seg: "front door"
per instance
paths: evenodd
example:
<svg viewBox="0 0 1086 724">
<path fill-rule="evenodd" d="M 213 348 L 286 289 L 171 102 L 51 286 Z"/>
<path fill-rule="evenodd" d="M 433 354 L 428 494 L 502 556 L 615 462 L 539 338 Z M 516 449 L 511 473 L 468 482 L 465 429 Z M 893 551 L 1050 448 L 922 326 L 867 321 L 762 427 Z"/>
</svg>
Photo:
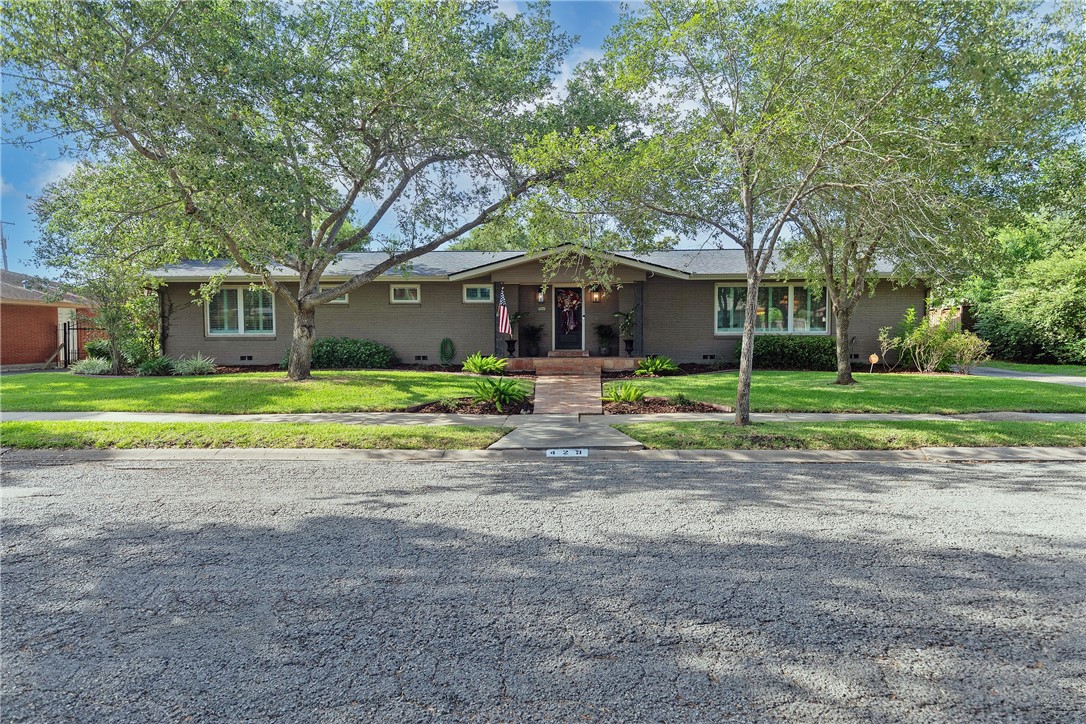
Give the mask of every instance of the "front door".
<svg viewBox="0 0 1086 724">
<path fill-rule="evenodd" d="M 583 337 L 582 322 L 583 293 L 580 287 L 555 287 L 554 321 L 555 328 L 555 349 L 562 350 L 578 350 L 583 348 L 582 341 Z"/>
</svg>

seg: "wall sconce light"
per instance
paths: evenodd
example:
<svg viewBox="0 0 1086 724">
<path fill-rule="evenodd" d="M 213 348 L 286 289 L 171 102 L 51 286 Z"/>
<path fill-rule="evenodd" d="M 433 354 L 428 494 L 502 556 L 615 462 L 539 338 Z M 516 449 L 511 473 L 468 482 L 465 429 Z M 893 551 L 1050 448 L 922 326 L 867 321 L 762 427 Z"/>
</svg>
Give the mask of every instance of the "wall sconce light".
<svg viewBox="0 0 1086 724">
<path fill-rule="evenodd" d="M 546 296 L 545 292 L 544 287 L 541 286 L 538 291 L 536 296 L 536 300 L 538 304 L 543 304 L 546 300 Z"/>
<path fill-rule="evenodd" d="M 591 301 L 594 303 L 599 303 L 602 295 L 599 287 L 593 287 L 591 291 Z"/>
</svg>

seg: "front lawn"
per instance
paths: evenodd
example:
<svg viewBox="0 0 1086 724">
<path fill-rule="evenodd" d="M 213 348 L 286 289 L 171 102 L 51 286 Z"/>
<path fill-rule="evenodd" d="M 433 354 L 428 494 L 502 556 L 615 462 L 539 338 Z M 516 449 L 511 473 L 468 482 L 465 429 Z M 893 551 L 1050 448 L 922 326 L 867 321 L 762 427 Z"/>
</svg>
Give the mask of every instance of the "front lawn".
<svg viewBox="0 0 1086 724">
<path fill-rule="evenodd" d="M 7 411 L 99 411 L 221 413 L 227 414 L 390 411 L 428 402 L 472 395 L 475 378 L 467 375 L 433 372 L 367 370 L 363 371 L 319 371 L 314 373 L 315 379 L 304 382 L 288 382 L 282 372 L 225 374 L 196 377 L 95 377 L 58 373 L 21 374 L 5 376 L 0 381 L 0 409 Z"/>
<path fill-rule="evenodd" d="M 1009 379 L 959 375 L 940 375 L 861 373 L 855 375 L 858 385 L 840 386 L 833 384 L 834 374 L 824 372 L 755 371 L 752 381 L 751 410 L 758 412 L 826 412 L 923 413 L 948 414 L 995 411 L 1068 412 L 1086 412 L 1086 391 L 1066 386 Z M 681 393 L 694 400 L 734 406 L 738 373 L 734 371 L 648 379 L 636 383 L 643 385 L 648 395 L 669 397 Z"/>
<path fill-rule="evenodd" d="M 0 445 L 21 449 L 84 448 L 331 448 L 367 449 L 484 449 L 508 433 L 509 428 L 464 426 L 376 426 L 366 425 L 286 423 L 125 423 L 93 422 L 0 422 Z"/>
<path fill-rule="evenodd" d="M 926 447 L 969 446 L 1086 446 L 1086 423 L 1001 422 L 948 420 L 944 421 L 871 421 L 796 423 L 760 423 L 740 428 L 728 422 L 668 422 L 616 425 L 617 429 L 653 449 L 802 450 L 902 450 Z"/>
<path fill-rule="evenodd" d="M 980 366 L 1030 373 L 1054 374 L 1086 377 L 1086 365 L 1021 363 L 993 360 L 984 363 Z"/>
</svg>

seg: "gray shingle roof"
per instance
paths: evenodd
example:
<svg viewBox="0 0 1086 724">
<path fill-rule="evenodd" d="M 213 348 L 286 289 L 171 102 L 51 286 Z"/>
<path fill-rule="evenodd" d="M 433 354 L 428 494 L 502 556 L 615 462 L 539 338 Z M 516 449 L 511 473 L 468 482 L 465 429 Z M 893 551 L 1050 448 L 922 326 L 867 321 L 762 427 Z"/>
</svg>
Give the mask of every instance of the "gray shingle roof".
<svg viewBox="0 0 1086 724">
<path fill-rule="evenodd" d="M 743 251 L 739 249 L 675 249 L 645 253 L 619 252 L 615 256 L 697 276 L 744 277 L 746 273 Z M 412 277 L 427 278 L 440 278 L 501 262 L 514 260 L 527 255 L 524 251 L 491 252 L 475 251 L 436 251 L 422 255 L 411 262 L 407 273 Z M 158 270 L 156 276 L 165 279 L 188 279 L 205 278 L 224 271 L 233 278 L 246 278 L 245 274 L 238 272 L 231 261 L 185 262 Z M 383 252 L 359 252 L 344 254 L 330 266 L 325 276 L 329 278 L 346 277 L 365 271 L 388 258 Z M 284 267 L 272 267 L 272 274 L 276 277 L 297 276 L 293 271 Z M 893 268 L 880 264 L 878 272 L 889 273 Z M 771 274 L 780 268 L 771 263 L 769 270 Z"/>
</svg>

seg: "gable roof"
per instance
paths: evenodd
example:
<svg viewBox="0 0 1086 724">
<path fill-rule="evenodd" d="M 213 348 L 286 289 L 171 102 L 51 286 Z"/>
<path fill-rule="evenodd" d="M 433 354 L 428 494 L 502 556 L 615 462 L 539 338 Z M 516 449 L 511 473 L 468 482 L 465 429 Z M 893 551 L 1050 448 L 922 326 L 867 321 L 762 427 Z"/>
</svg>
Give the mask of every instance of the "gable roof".
<svg viewBox="0 0 1086 724">
<path fill-rule="evenodd" d="M 87 307 L 94 305 L 84 297 L 62 291 L 57 283 L 28 275 L 0 269 L 0 301 L 24 304 L 34 304 L 67 307 Z"/>
<path fill-rule="evenodd" d="M 742 249 L 673 249 L 636 254 L 624 250 L 607 255 L 612 261 L 673 278 L 688 279 L 713 279 L 746 278 L 746 268 Z M 540 253 L 521 251 L 435 251 L 424 254 L 409 262 L 404 274 L 391 269 L 378 280 L 416 280 L 457 281 L 495 272 L 557 253 L 558 249 Z M 227 279 L 254 280 L 253 276 L 241 272 L 231 261 L 217 260 L 210 262 L 187 261 L 155 270 L 152 274 L 165 281 L 203 281 L 222 273 Z M 385 252 L 349 252 L 341 255 L 328 268 L 324 275 L 328 280 L 344 279 L 367 270 L 389 258 Z M 297 272 L 279 265 L 270 268 L 273 277 L 279 279 L 297 279 Z M 880 263 L 876 270 L 881 275 L 888 275 L 894 270 L 891 266 Z M 775 259 L 767 270 L 770 276 L 781 271 Z"/>
</svg>

